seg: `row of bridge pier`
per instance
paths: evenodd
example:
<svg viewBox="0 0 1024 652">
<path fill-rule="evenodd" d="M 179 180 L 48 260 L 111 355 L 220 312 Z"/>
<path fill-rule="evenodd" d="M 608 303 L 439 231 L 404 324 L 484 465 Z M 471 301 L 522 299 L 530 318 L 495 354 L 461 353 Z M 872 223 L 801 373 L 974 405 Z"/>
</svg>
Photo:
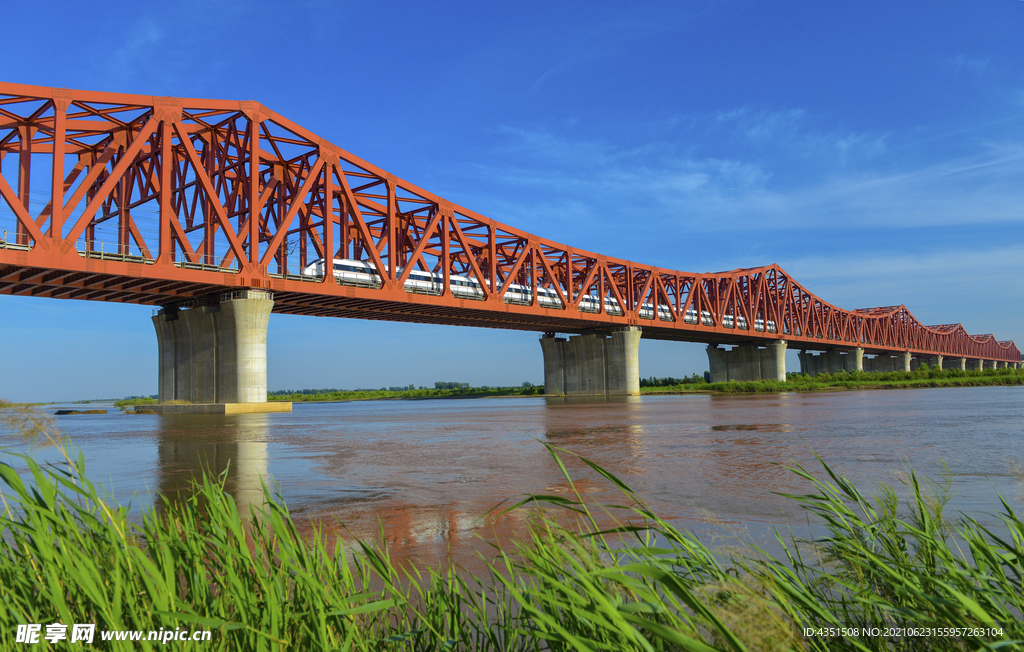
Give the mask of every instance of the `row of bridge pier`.
<svg viewBox="0 0 1024 652">
<path fill-rule="evenodd" d="M 570 337 L 547 334 L 540 340 L 544 358 L 546 393 L 562 395 L 639 394 L 638 347 L 641 331 L 638 326 L 606 334 L 590 334 Z M 831 349 L 819 352 L 807 349 L 799 352 L 800 372 L 813 376 L 825 373 L 914 371 L 925 363 L 931 368 L 969 370 L 995 369 L 1004 367 L 1021 368 L 1023 363 L 938 355 L 919 356 L 907 351 L 867 353 L 864 348 L 852 347 L 847 349 Z M 786 354 L 788 343 L 784 340 L 772 340 L 762 346 L 756 343 L 739 344 L 728 348 L 715 344 L 707 346 L 711 382 L 786 380 Z"/>
<path fill-rule="evenodd" d="M 159 411 L 261 411 L 257 404 L 266 404 L 267 388 L 266 359 L 267 330 L 274 300 L 270 293 L 258 290 L 244 290 L 224 294 L 218 299 L 161 308 L 153 317 L 159 348 Z M 639 394 L 639 343 L 642 332 L 638 326 L 573 336 L 545 333 L 540 340 L 544 362 L 545 394 L 566 396 Z M 919 356 L 908 351 L 868 351 L 857 346 L 816 352 L 806 348 L 799 353 L 800 371 L 809 375 L 855 371 L 874 372 L 913 371 L 922 364 L 941 369 L 979 370 L 1006 367 L 1020 368 L 1023 363 L 938 355 Z M 786 380 L 786 340 L 768 340 L 764 344 L 746 343 L 726 347 L 715 344 L 706 347 L 712 382 Z M 283 404 L 266 405 L 266 411 L 286 409 Z M 233 409 L 210 406 L 237 406 Z"/>
</svg>

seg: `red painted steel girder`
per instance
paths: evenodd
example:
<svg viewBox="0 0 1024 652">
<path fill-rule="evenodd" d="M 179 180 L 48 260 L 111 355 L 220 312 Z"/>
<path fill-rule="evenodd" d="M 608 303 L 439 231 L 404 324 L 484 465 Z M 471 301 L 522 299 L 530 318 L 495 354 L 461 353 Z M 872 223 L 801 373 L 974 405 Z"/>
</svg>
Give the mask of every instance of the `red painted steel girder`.
<svg viewBox="0 0 1024 652">
<path fill-rule="evenodd" d="M 257 103 L 104 93 L 0 83 L 0 227 L 0 293 L 168 305 L 241 287 L 273 290 L 276 312 L 572 333 L 639 325 L 647 338 L 727 343 L 785 339 L 798 349 L 863 348 L 869 352 L 895 351 L 1019 362 L 1022 356 L 1014 343 L 968 334 L 959 324 L 928 327 L 918 322 L 904 306 L 848 311 L 824 302 L 775 265 L 708 274 L 672 271 L 576 249 L 515 229 L 442 199 L 349 153 Z M 360 261 L 377 272 L 356 284 L 303 274 L 313 261 L 325 258 Z M 417 287 L 409 275 L 422 272 L 439 277 L 433 288 Z"/>
</svg>

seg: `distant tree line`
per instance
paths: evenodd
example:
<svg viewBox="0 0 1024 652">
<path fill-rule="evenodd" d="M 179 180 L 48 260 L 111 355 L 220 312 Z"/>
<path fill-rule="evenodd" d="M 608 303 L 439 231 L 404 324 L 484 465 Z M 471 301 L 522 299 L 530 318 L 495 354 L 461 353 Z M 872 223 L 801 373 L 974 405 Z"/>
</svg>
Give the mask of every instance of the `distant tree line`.
<svg viewBox="0 0 1024 652">
<path fill-rule="evenodd" d="M 680 378 L 668 377 L 660 378 L 656 377 L 640 378 L 640 387 L 666 387 L 710 382 L 710 372 L 705 372 L 701 375 L 695 373 L 688 377 Z"/>
<path fill-rule="evenodd" d="M 435 389 L 445 390 L 449 390 L 470 389 L 470 383 L 451 382 L 435 382 Z"/>
<path fill-rule="evenodd" d="M 404 392 L 429 389 L 422 385 L 418 387 L 414 384 L 409 385 L 373 388 L 360 388 L 353 390 L 333 388 L 313 389 L 294 389 L 267 391 L 269 396 L 303 395 L 323 395 L 347 392 Z M 436 381 L 434 385 L 434 390 L 452 390 L 456 391 L 473 389 L 470 383 L 460 382 Z M 536 386 L 528 381 L 522 383 L 519 387 L 524 390 L 535 389 L 543 389 L 543 386 Z M 487 391 L 501 389 L 505 387 L 484 385 L 476 388 Z"/>
</svg>

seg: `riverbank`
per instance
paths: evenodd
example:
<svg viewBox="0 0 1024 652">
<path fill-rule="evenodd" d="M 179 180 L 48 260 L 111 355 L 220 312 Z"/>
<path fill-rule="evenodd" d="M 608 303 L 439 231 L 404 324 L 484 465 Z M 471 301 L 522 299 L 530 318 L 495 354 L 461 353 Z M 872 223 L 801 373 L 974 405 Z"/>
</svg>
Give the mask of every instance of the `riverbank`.
<svg viewBox="0 0 1024 652">
<path fill-rule="evenodd" d="M 567 482 L 567 494 L 527 496 L 504 512 L 540 506 L 522 543 L 495 548 L 484 573 L 472 576 L 453 564 L 409 568 L 392 561 L 386 544 L 332 541 L 317 530 L 301 535 L 281 497 L 265 489 L 264 504 L 247 509 L 226 493 L 223 480 L 207 475 L 192 488 L 196 499 L 168 501 L 137 520 L 88 479 L 83 455 L 64 443 L 65 463 L 57 467 L 21 457 L 32 486 L 10 466 L 0 465 L 8 507 L 0 524 L 0 575 L 12 608 L 0 611 L 0 628 L 11 633 L 30 623 L 95 623 L 97 643 L 112 632 L 172 633 L 198 633 L 219 649 L 481 650 L 771 650 L 1010 649 L 1024 642 L 1019 579 L 1024 569 L 1024 524 L 1006 502 L 990 504 L 999 526 L 943 514 L 951 486 L 908 475 L 905 486 L 866 495 L 824 463 L 817 469 L 792 468 L 809 491 L 791 496 L 826 533 L 811 541 L 781 538 L 781 552 L 772 558 L 751 547 L 723 553 L 663 519 L 621 480 L 594 463 L 547 446 Z M 602 507 L 588 504 L 565 469 L 587 465 L 619 490 L 624 537 L 598 529 Z M 161 641 L 171 649 L 190 649 L 173 635 Z M 131 649 L 136 643 L 110 641 L 114 649 Z"/>
<path fill-rule="evenodd" d="M 36 407 L 46 405 L 50 405 L 54 403 L 21 403 L 11 402 L 0 398 L 0 409 L 11 408 L 15 408 Z"/>
<path fill-rule="evenodd" d="M 748 382 L 711 383 L 694 381 L 673 385 L 640 388 L 643 395 L 671 394 L 736 394 L 851 390 L 1024 385 L 1024 369 L 1001 369 L 978 371 L 940 370 L 923 368 L 912 372 L 894 372 L 874 373 L 860 372 L 829 374 L 821 374 L 812 377 L 797 373 L 791 374 L 785 382 L 767 380 Z M 522 397 L 544 395 L 544 386 L 531 386 L 525 387 L 490 387 L 451 389 L 379 390 L 364 390 L 277 394 L 268 394 L 268 402 L 343 402 L 348 401 Z M 113 404 L 119 408 L 158 403 L 156 398 L 136 398 L 117 401 Z M 21 405 L 0 403 L 0 407 Z"/>
<path fill-rule="evenodd" d="M 365 390 L 306 393 L 274 394 L 268 395 L 268 401 L 315 402 L 331 402 L 390 399 L 418 399 L 509 397 L 544 395 L 544 386 L 532 386 L 526 387 L 492 387 L 449 389 L 420 389 L 396 391 L 384 390 Z"/>
<path fill-rule="evenodd" d="M 338 402 L 384 400 L 419 400 L 426 399 L 495 398 L 543 395 L 544 389 L 541 385 L 528 387 L 511 387 L 448 389 L 425 389 L 394 391 L 388 390 L 362 390 L 268 394 L 268 402 Z M 153 405 L 158 403 L 158 399 L 148 398 L 137 398 L 115 401 L 114 406 L 122 409 L 135 406 Z"/>
<path fill-rule="evenodd" d="M 790 374 L 785 382 L 770 380 L 746 382 L 711 383 L 690 383 L 658 387 L 641 387 L 641 394 L 731 394 L 828 391 L 878 389 L 895 389 L 1024 385 L 1024 369 L 1007 369 L 976 371 L 921 369 L 910 372 L 886 372 L 882 373 L 846 372 L 809 376 L 802 374 Z"/>
</svg>

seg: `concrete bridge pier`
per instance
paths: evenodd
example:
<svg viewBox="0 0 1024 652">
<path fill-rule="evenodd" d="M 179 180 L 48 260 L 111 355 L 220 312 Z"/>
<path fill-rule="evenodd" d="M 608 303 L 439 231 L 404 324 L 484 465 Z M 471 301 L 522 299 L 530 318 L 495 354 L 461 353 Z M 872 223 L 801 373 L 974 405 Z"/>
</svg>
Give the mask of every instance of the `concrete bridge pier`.
<svg viewBox="0 0 1024 652">
<path fill-rule="evenodd" d="M 214 413 L 290 411 L 291 403 L 267 404 L 266 342 L 269 318 L 273 305 L 272 294 L 257 290 L 241 290 L 224 294 L 217 300 L 201 300 L 189 307 L 167 306 L 152 318 L 158 339 L 159 357 L 159 402 L 164 404 L 174 401 L 173 405 L 145 406 L 161 413 Z"/>
<path fill-rule="evenodd" d="M 544 360 L 545 382 L 545 394 L 567 396 L 612 395 L 640 395 L 639 379 L 638 348 L 642 330 L 638 327 L 629 327 L 609 333 L 595 333 L 571 337 L 567 339 L 557 337 L 552 333 L 547 333 L 540 339 Z"/>
<path fill-rule="evenodd" d="M 707 350 L 710 366 L 711 382 L 773 380 L 786 381 L 785 355 L 787 344 L 785 340 L 777 340 L 768 344 L 767 348 L 759 348 L 756 343 L 736 346 L 731 350 L 726 350 L 716 345 L 708 345 Z"/>
<path fill-rule="evenodd" d="M 922 363 L 927 364 L 930 369 L 942 368 L 944 360 L 944 356 L 940 355 L 934 356 L 921 356 L 912 358 L 911 363 L 911 370 L 915 370 L 919 369 Z"/>
<path fill-rule="evenodd" d="M 911 371 L 911 355 L 909 351 L 905 351 L 907 352 L 902 352 L 897 355 L 898 364 L 901 366 L 899 370 L 907 372 Z"/>
<path fill-rule="evenodd" d="M 864 364 L 864 370 L 868 372 L 879 373 L 897 371 L 895 358 L 887 354 L 880 354 L 873 357 L 865 359 Z"/>
<path fill-rule="evenodd" d="M 912 356 L 909 351 L 905 351 L 894 354 L 879 354 L 872 358 L 866 359 L 864 363 L 864 371 L 871 372 L 879 372 L 912 371 Z"/>
<path fill-rule="evenodd" d="M 849 372 L 864 370 L 864 348 L 855 348 L 847 351 L 836 349 L 828 350 L 820 354 L 814 354 L 806 349 L 798 354 L 802 373 L 813 376 L 823 373 L 833 374 L 844 371 Z"/>
<path fill-rule="evenodd" d="M 942 368 L 948 370 L 958 369 L 965 372 L 967 368 L 967 359 L 964 357 L 954 357 L 952 358 L 944 358 Z"/>
</svg>

